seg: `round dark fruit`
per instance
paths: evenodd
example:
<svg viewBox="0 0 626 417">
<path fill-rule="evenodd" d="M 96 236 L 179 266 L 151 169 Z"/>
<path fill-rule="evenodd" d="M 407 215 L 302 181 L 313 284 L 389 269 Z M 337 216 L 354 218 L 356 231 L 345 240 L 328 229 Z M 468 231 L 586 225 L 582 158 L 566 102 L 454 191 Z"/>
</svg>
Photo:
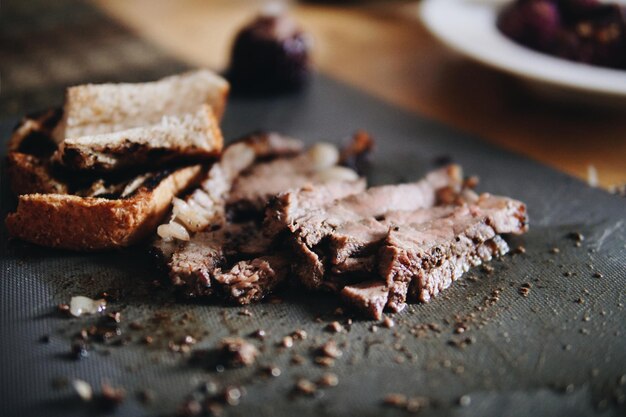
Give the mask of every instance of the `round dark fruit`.
<svg viewBox="0 0 626 417">
<path fill-rule="evenodd" d="M 304 86 L 310 78 L 310 58 L 311 39 L 298 25 L 292 18 L 283 13 L 262 14 L 247 25 L 237 34 L 234 42 L 228 76 L 234 92 L 247 93 L 267 93 L 297 90 Z"/>
</svg>

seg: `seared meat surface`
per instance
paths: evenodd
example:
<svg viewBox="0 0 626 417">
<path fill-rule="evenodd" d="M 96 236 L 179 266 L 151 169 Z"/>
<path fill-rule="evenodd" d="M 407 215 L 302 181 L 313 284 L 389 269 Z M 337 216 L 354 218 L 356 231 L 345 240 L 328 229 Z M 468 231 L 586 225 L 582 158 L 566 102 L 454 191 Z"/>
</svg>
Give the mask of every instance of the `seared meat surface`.
<svg viewBox="0 0 626 417">
<path fill-rule="evenodd" d="M 166 262 L 172 282 L 190 296 L 218 296 L 236 304 L 246 304 L 258 301 L 287 281 L 310 290 L 325 290 L 340 294 L 342 300 L 370 318 L 380 319 L 385 311 L 400 312 L 409 301 L 427 302 L 449 286 L 471 268 L 508 252 L 508 245 L 501 235 L 523 233 L 529 228 L 525 204 L 509 198 L 475 193 L 471 188 L 477 181 L 464 181 L 460 166 L 450 165 L 433 171 L 420 180 L 408 183 L 367 188 L 364 179 L 358 177 L 355 172 L 339 166 L 339 150 L 328 145 L 317 145 L 306 150 L 295 140 L 274 135 L 255 134 L 228 147 L 219 161 L 211 167 L 204 182 L 184 200 L 175 201 L 171 221 L 160 230 L 161 239 L 155 242 Z"/>
<path fill-rule="evenodd" d="M 261 299 L 284 281 L 290 270 L 288 259 L 273 242 L 276 236 L 262 229 L 264 212 L 269 200 L 279 193 L 293 189 L 313 189 L 319 186 L 327 194 L 326 201 L 364 190 L 366 184 L 351 170 L 338 166 L 339 151 L 331 145 L 318 144 L 305 151 L 300 142 L 274 134 L 257 134 L 234 143 L 226 149 L 220 161 L 213 165 L 199 188 L 189 195 L 187 199 L 174 201 L 171 221 L 159 228 L 160 239 L 155 242 L 155 247 L 165 261 L 173 284 L 182 288 L 185 294 L 193 297 L 220 296 L 238 304 L 247 304 Z M 304 198 L 302 207 L 313 204 Z"/>
</svg>

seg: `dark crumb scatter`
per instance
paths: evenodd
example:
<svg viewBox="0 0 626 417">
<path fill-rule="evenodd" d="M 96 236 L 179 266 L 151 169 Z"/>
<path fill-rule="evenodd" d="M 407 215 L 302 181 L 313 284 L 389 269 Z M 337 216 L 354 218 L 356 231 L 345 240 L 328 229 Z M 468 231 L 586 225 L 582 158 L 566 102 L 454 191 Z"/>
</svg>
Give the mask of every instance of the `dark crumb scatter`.
<svg viewBox="0 0 626 417">
<path fill-rule="evenodd" d="M 282 372 L 280 368 L 276 366 L 270 365 L 271 366 L 266 366 L 262 368 L 263 373 L 268 376 L 275 377 L 276 377 L 280 376 Z"/>
<path fill-rule="evenodd" d="M 143 330 L 144 328 L 143 324 L 137 321 L 134 321 L 129 324 L 129 328 L 133 330 Z"/>
<path fill-rule="evenodd" d="M 396 393 L 392 393 L 386 395 L 383 400 L 384 405 L 397 408 L 403 408 L 406 406 L 407 402 L 407 398 L 405 395 Z"/>
<path fill-rule="evenodd" d="M 324 367 L 331 367 L 334 365 L 335 361 L 334 359 L 329 357 L 323 356 L 317 356 L 314 361 L 318 365 Z"/>
<path fill-rule="evenodd" d="M 306 395 L 313 395 L 317 391 L 317 387 L 316 384 L 309 380 L 304 378 L 301 378 L 296 382 L 295 389 L 298 393 Z"/>
<path fill-rule="evenodd" d="M 327 330 L 333 333 L 338 333 L 342 331 L 343 331 L 343 327 L 339 322 L 335 321 L 333 321 L 326 326 L 326 330 Z"/>
<path fill-rule="evenodd" d="M 288 349 L 292 347 L 293 347 L 294 341 L 292 336 L 285 336 L 282 340 L 280 344 L 283 347 Z"/>
<path fill-rule="evenodd" d="M 265 338 L 267 335 L 266 331 L 262 329 L 258 329 L 251 334 L 251 338 L 252 337 L 256 338 L 260 340 L 266 339 Z"/>
<path fill-rule="evenodd" d="M 331 340 L 322 345 L 318 350 L 321 355 L 335 359 L 341 357 L 343 353 L 338 347 L 335 341 Z"/>
<path fill-rule="evenodd" d="M 457 340 L 453 339 L 448 341 L 448 345 L 459 348 L 465 348 L 470 345 L 474 343 L 475 343 L 475 339 L 472 337 L 468 337 L 460 340 Z"/>
<path fill-rule="evenodd" d="M 213 382 L 212 380 L 201 383 L 199 387 L 199 391 L 202 393 L 213 396 L 217 394 L 219 390 L 219 388 L 218 384 L 214 381 Z"/>
<path fill-rule="evenodd" d="M 531 284 L 529 283 L 523 283 L 518 290 L 519 294 L 523 296 L 524 297 L 528 297 L 529 294 L 531 289 Z"/>
<path fill-rule="evenodd" d="M 226 338 L 221 341 L 219 348 L 222 358 L 227 366 L 234 368 L 235 367 L 250 366 L 255 362 L 259 352 L 255 346 L 241 338 L 234 337 L 232 338 Z"/>
<path fill-rule="evenodd" d="M 395 326 L 395 322 L 390 318 L 391 317 L 385 316 L 382 321 L 382 326 L 386 328 L 391 328 Z"/>
<path fill-rule="evenodd" d="M 427 325 L 430 330 L 435 332 L 437 333 L 441 333 L 441 327 L 436 323 L 428 323 Z"/>
<path fill-rule="evenodd" d="M 294 354 L 291 358 L 291 364 L 296 365 L 300 365 L 304 363 L 305 362 L 305 358 L 302 356 L 298 354 Z"/>
<path fill-rule="evenodd" d="M 334 387 L 338 385 L 339 381 L 339 380 L 336 374 L 332 373 L 326 373 L 318 380 L 317 384 L 321 387 Z"/>
<path fill-rule="evenodd" d="M 156 396 L 154 392 L 148 389 L 143 389 L 138 392 L 137 395 L 138 400 L 143 404 L 148 404 L 153 403 L 156 398 Z"/>
<path fill-rule="evenodd" d="M 585 302 L 583 298 L 580 297 L 574 301 L 578 304 L 584 304 Z"/>
<path fill-rule="evenodd" d="M 230 386 L 225 388 L 222 394 L 222 398 L 227 405 L 234 406 L 238 405 L 240 401 L 244 394 L 244 392 L 240 387 Z"/>
<path fill-rule="evenodd" d="M 44 335 L 40 337 L 39 342 L 43 344 L 48 344 L 50 341 L 50 336 L 48 335 Z"/>
<path fill-rule="evenodd" d="M 570 232 L 572 233 L 568 234 L 568 238 L 575 241 L 576 242 L 580 242 L 584 241 L 584 235 L 583 235 L 579 232 Z"/>
<path fill-rule="evenodd" d="M 200 415 L 202 412 L 202 406 L 199 401 L 194 399 L 191 399 L 184 402 L 181 407 L 178 414 L 185 417 L 196 416 Z"/>
<path fill-rule="evenodd" d="M 109 408 L 117 406 L 122 403 L 125 399 L 126 393 L 124 389 L 120 387 L 113 387 L 108 383 L 104 382 L 101 386 L 101 398 L 103 406 Z"/>
<path fill-rule="evenodd" d="M 420 411 L 430 406 L 430 400 L 425 397 L 408 397 L 406 404 L 406 410 L 411 413 L 415 413 Z"/>
<path fill-rule="evenodd" d="M 122 318 L 121 313 L 119 312 L 110 312 L 106 314 L 106 317 L 111 321 L 115 323 L 120 323 Z"/>
<path fill-rule="evenodd" d="M 304 340 L 308 337 L 307 332 L 301 329 L 298 329 L 293 332 L 291 336 L 294 340 Z"/>
<path fill-rule="evenodd" d="M 222 415 L 223 415 L 223 409 L 222 405 L 214 401 L 209 401 L 206 405 L 206 412 L 208 416 L 213 417 L 218 417 Z"/>
<path fill-rule="evenodd" d="M 88 357 L 89 357 L 89 353 L 88 346 L 84 341 L 77 341 L 73 343 L 72 342 L 71 351 L 71 357 L 76 360 L 84 359 Z"/>
</svg>

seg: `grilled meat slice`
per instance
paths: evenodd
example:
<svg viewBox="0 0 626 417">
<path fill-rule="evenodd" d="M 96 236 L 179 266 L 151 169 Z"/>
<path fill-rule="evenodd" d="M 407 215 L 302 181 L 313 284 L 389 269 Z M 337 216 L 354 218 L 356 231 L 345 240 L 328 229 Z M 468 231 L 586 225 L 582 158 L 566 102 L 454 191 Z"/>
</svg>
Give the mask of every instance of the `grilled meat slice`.
<svg viewBox="0 0 626 417">
<path fill-rule="evenodd" d="M 382 319 L 383 310 L 387 304 L 389 291 L 384 281 L 370 281 L 344 287 L 340 293 L 343 300 L 360 311 L 365 315 L 373 319 L 378 320 Z"/>
<path fill-rule="evenodd" d="M 450 216 L 419 224 L 407 224 L 390 230 L 379 255 L 379 273 L 390 289 L 389 307 L 393 309 L 401 309 L 406 299 L 409 284 L 413 285 L 413 293 L 418 294 L 421 301 L 427 301 L 473 266 L 477 265 L 495 255 L 505 254 L 508 249 L 504 241 L 499 238 L 498 234 L 520 234 L 526 232 L 528 223 L 525 205 L 518 201 L 503 197 L 495 197 L 484 193 L 475 204 L 459 206 Z"/>
<path fill-rule="evenodd" d="M 319 288 L 322 284 L 325 271 L 325 259 L 328 252 L 326 246 L 331 243 L 336 230 L 360 223 L 366 226 L 360 229 L 364 235 L 354 239 L 369 242 L 383 239 L 388 227 L 377 220 L 389 212 L 401 210 L 416 210 L 432 206 L 437 203 L 436 196 L 439 188 L 460 185 L 461 181 L 460 167 L 454 165 L 430 173 L 423 179 L 413 183 L 372 187 L 361 193 L 355 194 L 336 200 L 325 206 L 310 210 L 302 210 L 299 216 L 291 219 L 287 216 L 283 216 L 284 225 L 291 233 L 296 243 L 294 247 L 298 253 L 299 263 L 296 270 L 297 276 L 307 288 Z M 337 264 L 341 262 L 343 259 L 336 259 Z"/>
</svg>

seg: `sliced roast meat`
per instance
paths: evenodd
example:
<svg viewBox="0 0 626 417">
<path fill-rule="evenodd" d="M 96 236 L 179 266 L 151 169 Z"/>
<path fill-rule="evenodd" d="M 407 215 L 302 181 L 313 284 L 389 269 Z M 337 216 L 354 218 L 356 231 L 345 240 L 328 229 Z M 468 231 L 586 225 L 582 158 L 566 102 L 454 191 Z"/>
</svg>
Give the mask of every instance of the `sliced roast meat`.
<svg viewBox="0 0 626 417">
<path fill-rule="evenodd" d="M 244 143 L 253 149 L 257 159 L 263 159 L 296 155 L 300 153 L 304 150 L 304 145 L 302 141 L 283 135 L 273 132 L 254 132 L 235 141 L 234 143 Z"/>
<path fill-rule="evenodd" d="M 230 301 L 241 304 L 257 301 L 267 294 L 287 276 L 289 265 L 282 256 L 275 254 L 280 245 L 271 245 L 277 236 L 264 233 L 256 220 L 261 219 L 268 201 L 277 194 L 301 187 L 315 188 L 319 187 L 334 198 L 363 190 L 366 186 L 353 171 L 336 166 L 339 151 L 331 145 L 319 144 L 302 153 L 292 154 L 300 148 L 295 143 L 272 136 L 253 136 L 229 146 L 218 163 L 212 166 L 206 179 L 186 200 L 176 199 L 173 205 L 173 217 L 170 223 L 161 227 L 159 233 L 169 228 L 178 233 L 183 226 L 187 234 L 178 234 L 185 240 L 172 249 L 171 245 L 159 244 L 170 258 L 168 265 L 172 282 L 182 287 L 187 294 L 200 296 L 218 294 L 226 296 Z M 232 215 L 233 211 L 242 210 L 254 213 L 249 217 Z M 302 198 L 303 207 L 309 205 L 321 197 L 316 196 L 312 199 Z"/>
<path fill-rule="evenodd" d="M 174 285 L 182 287 L 185 294 L 192 296 L 209 296 L 217 291 L 228 296 L 229 300 L 242 304 L 260 299 L 277 285 L 286 275 L 287 263 L 279 256 L 264 256 L 270 249 L 271 241 L 262 234 L 259 227 L 253 223 L 235 224 L 228 223 L 216 230 L 199 232 L 193 235 L 190 240 L 170 251 L 170 260 L 168 264 L 170 278 Z M 172 245 L 171 241 L 160 245 Z"/>
<path fill-rule="evenodd" d="M 436 198 L 437 190 L 443 187 L 460 186 L 462 180 L 460 167 L 453 165 L 430 173 L 423 179 L 413 183 L 372 187 L 363 192 L 336 200 L 326 206 L 311 210 L 301 210 L 296 218 L 282 217 L 285 226 L 292 234 L 292 238 L 297 242 L 294 247 L 299 253 L 297 257 L 300 262 L 295 271 L 297 276 L 306 288 L 318 288 L 322 285 L 325 269 L 323 252 L 328 252 L 326 246 L 330 245 L 334 232 L 343 226 L 350 227 L 360 230 L 360 238 L 370 242 L 382 239 L 388 228 L 376 220 L 389 212 L 403 210 L 416 210 L 432 206 L 437 202 Z M 348 244 L 348 253 L 358 249 L 345 239 L 340 244 Z M 361 222 L 365 222 L 365 227 L 358 227 Z M 345 259 L 343 258 L 335 260 L 339 263 Z"/>
<path fill-rule="evenodd" d="M 168 265 L 170 279 L 175 286 L 183 287 L 186 295 L 191 296 L 204 296 L 211 295 L 214 291 L 211 278 L 213 271 L 226 261 L 223 251 L 225 243 L 225 232 L 221 230 L 200 232 L 195 234 L 190 241 L 180 247 L 172 253 Z"/>
<path fill-rule="evenodd" d="M 507 253 L 509 249 L 507 244 L 500 236 L 496 235 L 491 239 L 477 245 L 468 246 L 466 241 L 464 249 L 458 248 L 464 244 L 458 244 L 451 256 L 443 260 L 440 265 L 428 269 L 424 269 L 420 271 L 414 276 L 409 285 L 408 294 L 409 298 L 416 301 L 427 302 L 449 286 L 471 268 L 479 265 L 490 260 L 495 257 L 501 256 Z M 397 291 L 390 291 L 390 302 L 400 306 L 403 302 L 404 289 Z"/>
<path fill-rule="evenodd" d="M 376 320 L 382 319 L 383 310 L 387 304 L 389 292 L 385 282 L 377 281 L 371 281 L 344 287 L 341 291 L 341 297 L 345 302 L 359 310 L 365 315 Z"/>
<path fill-rule="evenodd" d="M 350 169 L 337 166 L 339 158 L 339 151 L 332 145 L 318 143 L 305 152 L 292 158 L 280 158 L 264 163 L 256 164 L 236 179 L 226 202 L 240 211 L 251 211 L 258 212 L 264 209 L 270 197 L 291 189 L 298 189 L 308 185 L 335 181 L 358 180 L 358 175 Z"/>
<path fill-rule="evenodd" d="M 330 272 L 334 275 L 354 274 L 358 274 L 361 276 L 366 276 L 377 272 L 377 255 L 373 254 L 367 256 L 351 257 L 340 263 L 333 265 Z"/>
<path fill-rule="evenodd" d="M 299 189 L 281 193 L 272 199 L 265 212 L 264 229 L 265 233 L 269 236 L 274 236 L 282 231 L 287 229 L 288 225 L 312 210 L 322 208 L 335 201 L 351 195 L 363 192 L 366 187 L 366 182 L 362 178 L 355 181 L 334 181 L 321 184 L 312 185 L 308 185 Z"/>
<path fill-rule="evenodd" d="M 211 166 L 205 178 L 197 189 L 184 200 L 175 199 L 172 216 L 169 222 L 159 227 L 158 233 L 161 238 L 168 240 L 180 235 L 172 232 L 180 228 L 174 222 L 183 225 L 188 233 L 194 233 L 205 229 L 211 225 L 222 225 L 226 223 L 226 203 L 234 183 L 241 173 L 252 166 L 257 160 L 265 160 L 269 158 L 286 157 L 294 155 L 304 147 L 300 141 L 273 133 L 255 133 L 239 140 L 226 147 L 219 161 Z"/>
<path fill-rule="evenodd" d="M 285 257 L 278 255 L 269 255 L 247 260 L 240 261 L 227 271 L 223 271 L 219 268 L 213 272 L 215 281 L 229 300 L 235 303 L 243 305 L 259 301 L 271 292 L 278 285 L 283 282 L 289 271 L 289 264 Z"/>
<path fill-rule="evenodd" d="M 361 193 L 350 195 L 342 199 L 335 201 L 328 206 L 307 212 L 287 225 L 290 230 L 298 236 L 307 246 L 311 247 L 315 245 L 341 225 L 349 222 L 358 221 L 364 218 L 379 217 L 390 211 L 403 211 L 431 207 L 436 204 L 436 193 L 438 189 L 450 186 L 460 185 L 462 180 L 460 166 L 452 165 L 428 174 L 424 179 L 412 183 L 372 187 Z"/>
<path fill-rule="evenodd" d="M 329 237 L 329 261 L 334 265 L 344 264 L 352 257 L 357 256 L 368 255 L 370 250 L 376 248 L 387 235 L 388 231 L 397 226 L 407 224 L 419 224 L 447 216 L 455 210 L 455 206 L 438 206 L 408 211 L 396 211 L 390 212 L 376 218 L 365 218 L 357 221 L 344 224 L 337 228 Z M 341 272 L 342 268 L 337 268 L 336 272 Z"/>
<path fill-rule="evenodd" d="M 251 221 L 242 223 L 228 223 L 225 227 L 226 240 L 224 250 L 227 256 L 232 259 L 243 258 L 249 258 L 253 256 L 259 256 L 269 252 L 272 247 L 273 240 L 269 238 L 263 233 L 261 227 L 256 223 Z"/>
<path fill-rule="evenodd" d="M 505 253 L 507 249 L 506 245 L 497 234 L 519 234 L 527 231 L 527 218 L 525 205 L 518 201 L 502 197 L 495 197 L 485 194 L 476 203 L 457 207 L 450 216 L 424 223 L 399 226 L 390 230 L 379 256 L 379 273 L 390 289 L 390 309 L 401 309 L 405 301 L 409 284 L 414 286 L 413 292 L 419 294 L 419 298 L 424 301 L 435 295 L 472 266 L 499 254 Z"/>
</svg>

